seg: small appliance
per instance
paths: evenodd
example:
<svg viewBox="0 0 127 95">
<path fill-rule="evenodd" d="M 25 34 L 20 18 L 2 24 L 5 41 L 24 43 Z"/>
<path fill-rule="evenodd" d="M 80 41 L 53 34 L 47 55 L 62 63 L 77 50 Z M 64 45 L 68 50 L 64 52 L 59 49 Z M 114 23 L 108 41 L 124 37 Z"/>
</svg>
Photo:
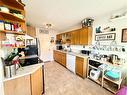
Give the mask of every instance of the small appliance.
<svg viewBox="0 0 127 95">
<path fill-rule="evenodd" d="M 90 72 L 90 78 L 96 81 L 99 77 L 101 73 L 102 72 L 98 69 L 92 69 Z"/>
<path fill-rule="evenodd" d="M 81 53 L 84 54 L 89 55 L 91 52 L 92 51 L 86 50 L 81 50 Z"/>
<path fill-rule="evenodd" d="M 63 49 L 62 45 L 57 45 L 56 48 L 58 50 L 62 50 Z"/>
</svg>

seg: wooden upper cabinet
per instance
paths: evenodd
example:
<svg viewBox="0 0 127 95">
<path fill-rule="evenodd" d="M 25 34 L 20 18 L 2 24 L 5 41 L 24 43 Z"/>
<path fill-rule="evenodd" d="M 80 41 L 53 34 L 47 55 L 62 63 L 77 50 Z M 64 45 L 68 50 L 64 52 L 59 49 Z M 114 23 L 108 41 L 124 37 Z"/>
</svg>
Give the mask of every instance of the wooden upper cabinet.
<svg viewBox="0 0 127 95">
<path fill-rule="evenodd" d="M 75 31 L 72 31 L 71 34 L 71 44 L 74 45 L 75 43 Z"/>
<path fill-rule="evenodd" d="M 32 26 L 27 26 L 27 35 L 28 35 L 32 37 L 36 38 L 36 28 Z"/>
<path fill-rule="evenodd" d="M 75 45 L 79 45 L 80 41 L 80 29 L 79 29 L 75 31 Z"/>
<path fill-rule="evenodd" d="M 72 44 L 73 45 L 90 45 L 92 41 L 92 28 L 82 28 L 80 29 L 79 29 L 68 32 L 60 34 L 59 34 L 55 37 L 58 39 L 62 39 L 63 44 L 68 43 Z"/>
<path fill-rule="evenodd" d="M 80 29 L 80 45 L 90 45 L 92 42 L 92 28 L 84 28 Z"/>
<path fill-rule="evenodd" d="M 80 45 L 87 45 L 88 43 L 88 35 L 89 37 L 88 33 L 88 29 L 86 28 L 82 28 L 84 29 L 80 29 Z"/>
<path fill-rule="evenodd" d="M 62 38 L 62 34 L 58 34 L 57 36 L 56 34 L 56 39 L 59 40 L 63 39 Z"/>
<path fill-rule="evenodd" d="M 66 35 L 66 43 L 71 43 L 71 32 L 67 32 Z"/>
</svg>

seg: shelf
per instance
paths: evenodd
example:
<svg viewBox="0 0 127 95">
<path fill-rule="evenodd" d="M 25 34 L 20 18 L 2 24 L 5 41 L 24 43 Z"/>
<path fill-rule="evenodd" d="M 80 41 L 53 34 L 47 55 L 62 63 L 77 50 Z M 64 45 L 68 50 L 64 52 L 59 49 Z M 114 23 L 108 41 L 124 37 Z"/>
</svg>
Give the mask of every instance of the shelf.
<svg viewBox="0 0 127 95">
<path fill-rule="evenodd" d="M 25 46 L 20 46 L 18 47 L 11 47 L 14 48 L 25 48 Z"/>
<path fill-rule="evenodd" d="M 0 11 L 0 15 L 2 15 L 4 19 L 13 21 L 20 22 L 25 22 L 25 20 L 18 17 L 10 13 L 8 13 Z"/>
<path fill-rule="evenodd" d="M 116 21 L 121 20 L 127 19 L 127 15 L 121 17 L 110 19 L 111 23 L 112 22 Z"/>
<path fill-rule="evenodd" d="M 122 80 L 121 78 L 119 81 L 114 81 L 110 79 L 105 76 L 103 78 L 109 81 L 118 85 L 121 84 Z"/>
<path fill-rule="evenodd" d="M 101 81 L 99 80 L 100 78 L 97 80 L 96 81 L 91 78 L 88 76 L 89 79 L 95 82 L 100 85 L 101 85 Z"/>
<path fill-rule="evenodd" d="M 13 49 L 18 48 L 25 48 L 25 46 L 21 46 L 15 47 L 10 44 L 11 45 L 4 45 L 4 44 L 1 46 L 6 47 L 15 48 Z"/>
<path fill-rule="evenodd" d="M 24 10 L 24 7 L 25 5 L 17 0 L 2 0 L 2 2 L 6 5 L 14 7 L 19 9 Z"/>
<path fill-rule="evenodd" d="M 112 88 L 109 84 L 108 86 L 109 82 L 108 84 L 105 82 L 104 81 L 103 87 L 113 93 L 114 93 L 115 95 L 118 90 L 117 88 L 113 87 Z"/>
<path fill-rule="evenodd" d="M 102 30 L 102 33 L 95 33 L 95 35 L 99 35 L 108 34 L 116 33 L 116 31 L 111 31 L 103 32 Z"/>
<path fill-rule="evenodd" d="M 98 68 L 93 66 L 89 64 L 89 67 L 96 69 L 98 69 Z"/>
<path fill-rule="evenodd" d="M 21 32 L 12 31 L 6 30 L 0 30 L 0 32 L 10 34 L 14 34 L 21 35 L 25 35 L 25 33 Z"/>
<path fill-rule="evenodd" d="M 92 60 L 100 63 L 107 64 L 111 66 L 113 65 L 113 64 L 107 61 L 97 60 L 93 58 L 88 59 L 91 60 Z"/>
</svg>

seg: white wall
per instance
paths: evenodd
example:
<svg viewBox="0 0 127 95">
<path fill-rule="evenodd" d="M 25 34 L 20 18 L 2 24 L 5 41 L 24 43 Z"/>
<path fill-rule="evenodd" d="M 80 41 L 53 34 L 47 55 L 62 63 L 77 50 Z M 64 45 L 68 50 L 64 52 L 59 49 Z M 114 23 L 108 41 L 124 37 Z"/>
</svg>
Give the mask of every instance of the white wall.
<svg viewBox="0 0 127 95">
<path fill-rule="evenodd" d="M 121 39 L 122 31 L 123 28 L 127 28 L 127 17 L 126 19 L 122 19 L 111 21 L 110 20 L 111 14 L 117 14 L 122 13 L 126 10 L 125 9 L 121 9 L 121 10 L 116 11 L 113 13 L 108 14 L 100 17 L 94 21 L 93 30 L 93 35 L 96 35 L 95 34 L 95 28 L 99 26 L 101 26 L 103 28 L 110 26 L 111 27 L 115 27 L 116 29 L 117 30 L 113 32 L 116 33 L 116 41 L 118 45 L 127 45 L 127 43 L 121 43 Z M 111 41 L 100 41 L 102 45 L 103 44 L 110 44 Z M 96 36 L 93 36 L 93 44 L 95 43 L 95 39 L 94 41 L 95 37 Z M 127 13 L 127 10 L 126 11 Z"/>
</svg>

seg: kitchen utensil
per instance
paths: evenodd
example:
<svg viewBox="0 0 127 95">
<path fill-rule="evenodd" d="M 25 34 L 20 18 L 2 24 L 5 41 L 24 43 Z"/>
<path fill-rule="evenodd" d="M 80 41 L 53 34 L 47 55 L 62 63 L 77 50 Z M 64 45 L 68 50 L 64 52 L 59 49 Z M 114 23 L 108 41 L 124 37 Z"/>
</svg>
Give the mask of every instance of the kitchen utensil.
<svg viewBox="0 0 127 95">
<path fill-rule="evenodd" d="M 112 54 L 111 56 L 110 54 L 109 62 L 113 63 L 111 64 L 116 64 L 118 60 L 118 55 Z"/>
</svg>

